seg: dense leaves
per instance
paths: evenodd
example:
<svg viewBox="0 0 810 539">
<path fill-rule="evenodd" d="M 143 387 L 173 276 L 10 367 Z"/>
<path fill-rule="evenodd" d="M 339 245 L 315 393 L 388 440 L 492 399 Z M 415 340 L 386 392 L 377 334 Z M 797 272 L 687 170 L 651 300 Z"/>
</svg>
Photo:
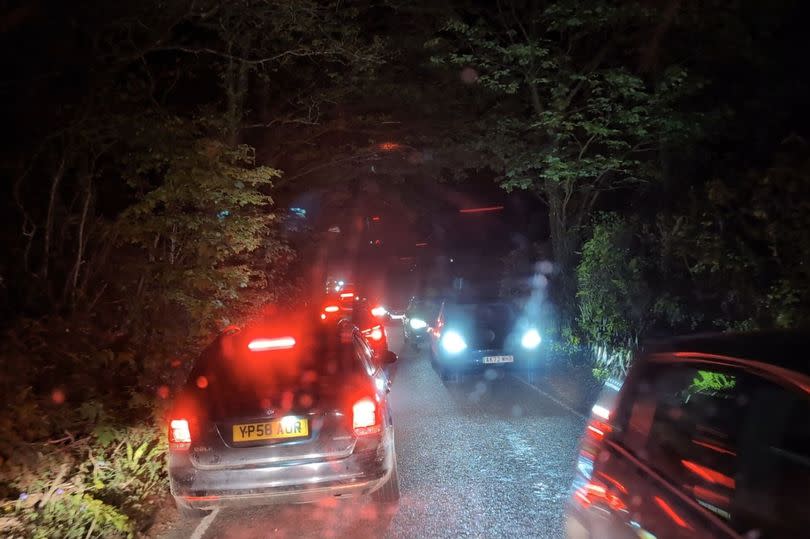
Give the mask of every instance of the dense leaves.
<svg viewBox="0 0 810 539">
<path fill-rule="evenodd" d="M 627 37 L 637 26 L 654 24 L 657 16 L 640 4 L 562 1 L 542 3 L 510 1 L 463 19 L 448 21 L 441 36 L 430 43 L 436 50 L 435 63 L 474 70 L 476 85 L 481 89 L 480 114 L 473 133 L 465 132 L 465 144 L 499 174 L 501 185 L 507 189 L 526 189 L 542 198 L 549 207 L 549 227 L 555 260 L 560 270 L 558 300 L 565 309 L 573 299 L 570 276 L 582 229 L 600 196 L 607 192 L 653 181 L 660 175 L 654 160 L 663 147 L 676 143 L 688 130 L 682 116 L 675 111 L 678 101 L 691 90 L 685 69 L 673 63 L 654 80 L 646 80 L 628 60 L 621 48 L 633 45 Z"/>
<path fill-rule="evenodd" d="M 160 413 L 201 345 L 217 330 L 256 315 L 268 304 L 294 300 L 298 279 L 288 273 L 296 255 L 283 236 L 277 186 L 301 175 L 302 159 L 309 168 L 326 161 L 330 151 L 312 134 L 335 120 L 338 101 L 356 93 L 359 79 L 369 78 L 381 61 L 382 42 L 361 28 L 366 5 L 343 6 L 341 2 L 239 0 L 234 2 L 172 0 L 168 2 L 86 2 L 79 6 L 57 1 L 4 14 L 3 47 L 14 52 L 4 69 L 15 76 L 0 88 L 16 139 L 2 148 L 2 164 L 11 181 L 3 184 L 3 256 L 0 265 L 0 321 L 4 330 L 0 401 L 7 412 L 0 423 L 0 502 L 7 513 L 0 521 L 0 536 L 118 537 L 140 533 L 165 493 L 163 425 Z"/>
<path fill-rule="evenodd" d="M 810 322 L 807 306 L 810 295 L 810 280 L 806 263 L 810 246 L 807 197 L 800 194 L 810 191 L 810 171 L 807 158 L 808 144 L 792 138 L 783 145 L 773 165 L 763 170 L 751 170 L 731 180 L 714 178 L 699 190 L 680 198 L 674 210 L 644 219 L 610 216 L 595 223 L 584 246 L 577 270 L 580 327 L 595 350 L 598 366 L 609 371 L 623 370 L 631 352 L 638 347 L 640 338 L 656 333 L 681 333 L 700 329 L 716 331 L 807 327 Z"/>
</svg>

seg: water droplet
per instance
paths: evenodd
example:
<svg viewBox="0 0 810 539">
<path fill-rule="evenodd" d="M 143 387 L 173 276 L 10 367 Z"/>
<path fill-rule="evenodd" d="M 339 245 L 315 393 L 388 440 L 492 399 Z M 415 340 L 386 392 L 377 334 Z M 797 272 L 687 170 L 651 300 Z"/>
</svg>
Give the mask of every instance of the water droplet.
<svg viewBox="0 0 810 539">
<path fill-rule="evenodd" d="M 157 395 L 159 398 L 164 400 L 168 398 L 170 394 L 170 391 L 167 385 L 161 385 L 161 386 L 157 388 Z"/>
<path fill-rule="evenodd" d="M 64 391 L 58 388 L 52 391 L 51 396 L 52 401 L 56 404 L 60 405 L 64 403 L 66 398 Z"/>
<path fill-rule="evenodd" d="M 197 387 L 201 389 L 204 389 L 208 387 L 208 381 L 206 377 L 205 376 L 201 376 L 197 378 L 196 383 Z"/>
</svg>

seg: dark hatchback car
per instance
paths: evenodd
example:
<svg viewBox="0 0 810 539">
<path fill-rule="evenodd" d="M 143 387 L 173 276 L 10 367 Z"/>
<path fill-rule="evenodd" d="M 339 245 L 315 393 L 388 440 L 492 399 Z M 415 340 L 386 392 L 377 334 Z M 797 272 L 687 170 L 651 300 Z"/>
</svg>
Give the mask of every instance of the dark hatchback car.
<svg viewBox="0 0 810 539">
<path fill-rule="evenodd" d="M 501 301 L 485 301 L 477 300 L 468 302 L 445 301 L 442 305 L 434 325 L 430 329 L 431 358 L 442 380 L 448 380 L 461 374 L 483 372 L 489 369 L 516 370 L 534 372 L 539 366 L 543 356 L 541 331 L 529 321 L 520 317 L 512 305 Z"/>
<path fill-rule="evenodd" d="M 567 515 L 568 538 L 782 538 L 807 537 L 810 531 L 810 364 L 807 357 L 810 337 L 793 333 L 764 333 L 760 334 L 730 334 L 684 338 L 652 346 L 636 359 L 624 383 L 610 382 L 595 405 L 581 447 Z"/>
<path fill-rule="evenodd" d="M 286 329 L 257 327 L 221 336 L 201 355 L 169 418 L 169 452 L 168 463 L 171 492 L 184 516 L 201 516 L 206 510 L 225 505 L 312 501 L 325 497 L 370 494 L 383 504 L 398 499 L 399 494 L 393 426 L 387 396 L 389 384 L 382 363 L 392 363 L 397 357 L 390 352 L 376 359 L 358 328 L 344 322 L 339 326 L 288 320 Z"/>
</svg>

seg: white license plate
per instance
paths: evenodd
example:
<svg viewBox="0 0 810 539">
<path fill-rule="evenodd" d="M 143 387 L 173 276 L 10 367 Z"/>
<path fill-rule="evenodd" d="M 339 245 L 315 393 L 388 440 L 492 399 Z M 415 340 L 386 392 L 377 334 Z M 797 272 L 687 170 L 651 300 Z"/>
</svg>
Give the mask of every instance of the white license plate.
<svg viewBox="0 0 810 539">
<path fill-rule="evenodd" d="M 506 363 L 511 363 L 515 360 L 512 355 L 500 355 L 498 356 L 487 356 L 483 357 L 483 363 L 487 364 Z"/>
</svg>

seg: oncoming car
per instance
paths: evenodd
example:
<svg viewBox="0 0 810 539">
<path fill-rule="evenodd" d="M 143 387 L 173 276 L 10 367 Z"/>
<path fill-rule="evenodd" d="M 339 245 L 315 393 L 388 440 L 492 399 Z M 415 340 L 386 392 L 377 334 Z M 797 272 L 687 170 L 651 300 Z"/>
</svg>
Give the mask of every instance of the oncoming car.
<svg viewBox="0 0 810 539">
<path fill-rule="evenodd" d="M 460 374 L 481 372 L 492 369 L 533 372 L 540 367 L 543 358 L 542 337 L 540 329 L 529 321 L 521 318 L 510 304 L 499 301 L 451 302 L 446 300 L 442 305 L 434 326 L 430 328 L 431 342 L 431 358 L 442 380 L 448 380 Z"/>
<path fill-rule="evenodd" d="M 325 497 L 370 495 L 383 504 L 398 500 L 399 494 L 393 426 L 387 396 L 389 385 L 383 367 L 397 359 L 390 351 L 376 359 L 361 332 L 346 321 L 337 326 L 290 321 L 286 330 L 258 326 L 220 336 L 201 354 L 168 419 L 169 454 L 168 463 L 171 491 L 183 516 L 199 516 L 219 506 L 281 502 L 309 502 Z"/>
<path fill-rule="evenodd" d="M 419 347 L 419 344 L 428 340 L 428 328 L 434 321 L 438 307 L 437 302 L 429 299 L 421 299 L 414 297 L 410 301 L 404 314 L 403 323 L 404 341 L 410 346 L 415 349 Z"/>
<path fill-rule="evenodd" d="M 796 333 L 780 332 L 694 336 L 654 344 L 635 360 L 625 381 L 609 381 L 595 405 L 581 443 L 571 495 L 567 507 L 567 535 L 570 539 L 601 538 L 613 539 L 648 538 L 773 538 L 806 537 L 810 526 L 810 368 L 806 359 L 810 337 Z"/>
</svg>

